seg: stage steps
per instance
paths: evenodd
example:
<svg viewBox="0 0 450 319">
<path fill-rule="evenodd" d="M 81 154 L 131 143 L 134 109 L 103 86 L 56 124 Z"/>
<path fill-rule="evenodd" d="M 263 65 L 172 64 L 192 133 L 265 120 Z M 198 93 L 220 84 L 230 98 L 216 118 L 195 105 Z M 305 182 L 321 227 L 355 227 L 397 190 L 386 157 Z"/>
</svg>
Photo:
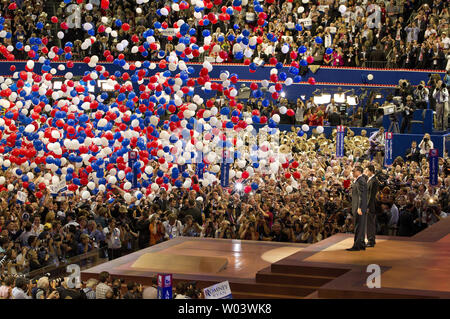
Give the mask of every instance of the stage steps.
<svg viewBox="0 0 450 319">
<path fill-rule="evenodd" d="M 255 283 L 230 283 L 233 298 L 239 299 L 243 298 L 247 299 L 270 298 L 286 299 L 290 298 L 297 299 L 310 298 L 316 295 L 319 288 L 338 277 L 347 272 L 347 269 L 325 268 L 304 266 L 273 264 L 271 266 L 263 269 L 256 274 Z"/>
</svg>

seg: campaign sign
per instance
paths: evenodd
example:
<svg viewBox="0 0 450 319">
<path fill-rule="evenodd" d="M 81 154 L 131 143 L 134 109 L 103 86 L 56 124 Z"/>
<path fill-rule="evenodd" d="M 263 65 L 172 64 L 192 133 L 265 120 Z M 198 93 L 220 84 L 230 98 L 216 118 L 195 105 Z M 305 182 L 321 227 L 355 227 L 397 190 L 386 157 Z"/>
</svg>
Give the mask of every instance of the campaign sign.
<svg viewBox="0 0 450 319">
<path fill-rule="evenodd" d="M 344 144 L 345 130 L 345 126 L 339 125 L 338 127 L 337 125 L 336 144 L 336 157 L 338 158 L 342 158 L 344 155 Z"/>
<path fill-rule="evenodd" d="M 387 166 L 391 166 L 393 163 L 393 133 L 391 132 L 386 132 L 385 135 L 385 158 L 384 165 Z"/>
<path fill-rule="evenodd" d="M 135 162 L 136 164 L 137 158 L 137 152 L 135 151 L 130 151 L 128 154 L 128 163 L 130 168 L 132 168 L 133 175 L 132 186 L 133 188 L 137 188 L 137 175 L 139 174 L 138 169 L 134 167 Z"/>
<path fill-rule="evenodd" d="M 431 149 L 429 152 L 429 181 L 430 185 L 435 186 L 438 184 L 438 175 L 439 171 L 438 156 L 438 150 L 436 149 Z"/>
<path fill-rule="evenodd" d="M 158 274 L 157 277 L 158 286 L 157 291 L 157 298 L 160 299 L 172 299 L 172 274 Z"/>
<path fill-rule="evenodd" d="M 205 287 L 203 291 L 204 293 L 205 299 L 232 299 L 231 288 L 230 290 L 229 281 L 225 281 L 218 284 L 206 288 Z"/>
<path fill-rule="evenodd" d="M 220 179 L 220 183 L 222 187 L 229 187 L 229 178 L 230 164 L 228 163 L 221 163 L 220 171 L 221 171 Z"/>
</svg>

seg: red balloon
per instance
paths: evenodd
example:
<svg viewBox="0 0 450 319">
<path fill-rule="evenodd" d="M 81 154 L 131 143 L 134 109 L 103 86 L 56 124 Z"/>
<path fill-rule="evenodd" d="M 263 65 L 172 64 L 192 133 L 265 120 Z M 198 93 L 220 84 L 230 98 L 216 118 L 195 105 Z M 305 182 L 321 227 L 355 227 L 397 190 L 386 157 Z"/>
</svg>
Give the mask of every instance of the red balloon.
<svg viewBox="0 0 450 319">
<path fill-rule="evenodd" d="M 107 9 L 108 9 L 110 4 L 109 0 L 101 0 L 101 8 L 106 10 Z"/>
<path fill-rule="evenodd" d="M 251 186 L 247 186 L 249 185 L 245 186 L 244 191 L 246 194 L 250 193 L 252 189 Z"/>
<path fill-rule="evenodd" d="M 314 78 L 313 77 L 309 77 L 311 78 L 308 78 L 308 83 L 312 85 L 314 85 L 316 82 Z"/>
<path fill-rule="evenodd" d="M 249 175 L 248 171 L 244 171 L 242 174 L 242 178 L 246 179 L 250 176 Z"/>
<path fill-rule="evenodd" d="M 295 113 L 292 109 L 288 109 L 286 114 L 291 117 L 295 115 Z"/>
</svg>

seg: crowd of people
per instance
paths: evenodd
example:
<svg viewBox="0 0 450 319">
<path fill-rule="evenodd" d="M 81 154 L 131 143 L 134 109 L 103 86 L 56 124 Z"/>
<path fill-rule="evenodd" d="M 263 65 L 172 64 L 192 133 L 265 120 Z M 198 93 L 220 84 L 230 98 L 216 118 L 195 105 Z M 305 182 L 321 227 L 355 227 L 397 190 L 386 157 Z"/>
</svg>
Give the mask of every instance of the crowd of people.
<svg viewBox="0 0 450 319">
<path fill-rule="evenodd" d="M 123 198 L 123 190 L 114 185 L 114 201 L 106 200 L 101 193 L 85 201 L 78 195 L 53 197 L 46 188 L 42 189 L 43 197 L 37 198 L 33 192 L 21 187 L 17 178 L 8 170 L 2 174 L 7 184 L 15 185 L 14 189 L 2 192 L 0 221 L 1 259 L 2 271 L 11 274 L 25 274 L 45 266 L 60 263 L 72 257 L 97 249 L 102 257 L 111 259 L 180 236 L 185 236 L 307 243 L 314 243 L 339 232 L 352 233 L 351 200 L 349 190 L 352 168 L 361 164 L 365 167 L 371 163 L 370 144 L 377 136 L 369 138 L 364 130 L 361 136 L 355 136 L 350 130 L 345 142 L 346 156 L 341 160 L 336 160 L 334 137 L 327 138 L 316 132 L 308 139 L 294 128 L 291 132 L 282 132 L 280 152 L 287 155 L 292 154 L 291 164 L 275 174 L 256 173 L 249 179 L 234 177 L 229 188 L 225 189 L 218 184 L 200 188 L 196 190 L 174 189 L 169 193 L 162 187 L 154 197 L 144 199 L 137 205 L 126 203 Z M 393 200 L 380 208 L 378 233 L 410 236 L 443 218 L 449 210 L 448 199 L 450 160 L 441 158 L 439 163 L 440 171 L 438 187 L 430 187 L 426 178 L 429 174 L 426 156 L 429 146 L 424 145 L 427 140 L 427 135 L 424 140 L 412 145 L 413 155 L 405 154 L 406 161 L 398 157 L 390 170 L 383 169 L 381 161 L 374 164 L 384 186 L 379 194 L 389 195 Z M 28 192 L 27 203 L 20 202 L 20 192 Z M 160 164 L 153 160 L 150 164 L 156 170 Z M 243 190 L 254 185 L 260 185 L 255 189 Z M 232 168 L 240 169 L 237 162 Z"/>
<path fill-rule="evenodd" d="M 141 284 L 132 281 L 125 283 L 121 279 L 113 278 L 107 271 L 100 273 L 98 279 L 90 278 L 86 282 L 75 284 L 71 281 L 71 277 L 51 278 L 47 275 L 29 279 L 21 276 L 7 275 L 0 276 L 0 299 L 73 299 L 77 300 L 94 299 L 158 299 L 158 295 L 157 278 L 152 278 L 152 284 L 145 287 Z M 196 282 L 186 282 L 180 281 L 174 288 L 172 293 L 174 299 L 203 299 L 203 294 L 196 286 Z"/>
<path fill-rule="evenodd" d="M 82 3 L 61 2 L 53 16 L 43 9 L 50 4 L 40 0 L 2 1 L 0 24 L 1 53 L 10 60 L 46 57 L 52 60 L 74 60 L 97 56 L 112 60 L 123 53 L 122 61 L 160 60 L 170 55 L 171 64 L 181 72 L 174 79 L 158 73 L 136 93 L 128 83 L 113 86 L 117 93 L 113 98 L 90 95 L 82 84 L 70 85 L 71 77 L 66 78 L 64 90 L 49 93 L 47 85 L 52 74 L 42 67 L 43 79 L 34 72 L 32 59 L 18 77 L 3 82 L 1 105 L 6 109 L 0 120 L 2 140 L 0 162 L 0 265 L 1 277 L 0 299 L 71 299 L 154 298 L 157 289 L 130 282 L 124 294 L 121 281 L 103 272 L 98 280 L 91 279 L 77 288 L 71 288 L 70 278 L 56 279 L 40 273 L 43 267 L 64 265 L 77 256 L 95 255 L 110 260 L 179 236 L 303 243 L 315 243 L 338 233 L 353 233 L 354 222 L 351 207 L 351 185 L 355 166 L 362 166 L 365 172 L 378 180 L 376 228 L 380 235 L 411 236 L 446 217 L 449 211 L 450 161 L 447 155 L 439 159 L 438 186 L 429 186 L 428 151 L 433 147 L 428 136 L 412 145 L 404 158 L 396 158 L 391 168 L 385 168 L 379 151 L 372 146 L 384 146 L 382 130 L 368 137 L 365 130 L 358 137 L 347 127 L 344 158 L 336 158 L 336 130 L 327 138 L 323 132 L 326 124 L 364 126 L 363 109 L 359 107 L 350 118 L 347 108 L 333 103 L 316 105 L 313 99 L 290 102 L 282 97 L 267 108 L 262 100 L 250 99 L 241 112 L 227 84 L 225 103 L 216 106 L 212 99 L 205 102 L 198 94 L 193 98 L 180 88 L 189 77 L 180 63 L 194 51 L 183 44 L 184 52 L 179 54 L 172 30 L 163 30 L 182 19 L 194 29 L 190 41 L 198 46 L 198 55 L 186 59 L 192 61 L 241 62 L 247 57 L 259 65 L 276 61 L 288 64 L 310 56 L 308 64 L 343 66 L 380 66 L 394 55 L 396 67 L 445 69 L 449 54 L 448 5 L 444 0 L 426 1 L 323 1 L 268 1 L 264 12 L 260 12 L 259 5 L 240 0 L 226 1 L 224 10 L 208 1 L 200 1 L 208 7 L 199 12 L 185 2 L 175 3 L 167 9 L 162 1 L 131 1 L 86 1 Z M 432 97 L 437 114 L 448 115 L 448 93 L 435 94 L 437 89 L 444 89 L 443 83 L 436 81 L 427 92 L 407 91 L 400 82 L 398 92 L 409 112 L 428 103 L 425 96 Z M 224 172 L 217 164 L 214 146 L 227 145 L 227 136 L 234 134 L 235 160 L 230 165 L 229 186 L 222 187 L 220 181 Z M 198 298 L 198 291 L 190 284 L 182 283 L 177 288 L 178 297 Z M 107 74 L 101 65 L 89 62 L 96 71 L 85 75 L 87 83 Z M 267 124 L 252 138 L 252 123 L 261 123 L 264 117 Z M 196 151 L 205 154 L 198 164 L 186 163 Z M 281 133 L 277 123 L 294 124 L 303 124 Z M 138 150 L 135 164 L 126 165 L 132 150 Z M 228 13 L 231 6 L 240 7 L 240 11 Z M 256 42 L 243 50 L 247 40 Z M 309 126 L 317 126 L 308 137 Z M 411 22 L 405 18 L 417 14 Z M 144 33 L 150 40 L 143 43 Z"/>
<path fill-rule="evenodd" d="M 99 6 L 100 1 L 93 0 L 80 4 L 54 1 L 55 15 L 59 22 L 68 21 L 70 27 L 57 34 L 57 29 L 49 14 L 42 10 L 44 3 L 40 0 L 17 1 L 18 11 L 14 16 L 8 8 L 8 2 L 2 3 L 6 21 L 3 30 L 11 33 L 12 37 L 6 39 L 6 43 L 17 47 L 17 42 L 32 46 L 29 39 L 45 37 L 49 48 L 54 46 L 63 47 L 68 40 L 73 43 L 71 58 L 78 60 L 95 55 L 103 57 L 106 50 L 114 55 L 124 54 L 127 61 L 138 61 L 144 59 L 156 61 L 173 51 L 176 45 L 170 39 L 177 37 L 171 26 L 181 18 L 196 30 L 194 43 L 204 49 L 190 61 L 197 62 L 225 62 L 242 63 L 247 56 L 259 65 L 270 63 L 272 57 L 285 64 L 308 57 L 313 57 L 313 64 L 330 66 L 411 68 L 443 70 L 449 68 L 449 52 L 450 38 L 448 2 L 443 0 L 415 1 L 386 1 L 362 0 L 338 1 L 334 0 L 318 1 L 275 1 L 267 3 L 268 8 L 262 13 L 256 11 L 251 1 L 238 1 L 240 10 L 227 15 L 219 6 L 205 7 L 203 11 L 197 12 L 192 5 L 187 9 L 177 4 L 165 15 L 157 14 L 158 10 L 164 3 L 160 1 L 145 1 L 136 9 L 136 3 L 130 0 L 112 2 L 106 11 Z M 159 49 L 153 50 L 142 56 L 140 51 L 132 50 L 132 44 L 143 45 L 142 38 L 134 42 L 133 35 L 141 35 L 156 23 L 167 23 L 154 36 Z M 258 41 L 251 53 L 244 57 L 236 47 L 240 45 L 239 35 L 245 29 L 250 32 L 249 37 L 257 37 Z M 118 20 L 129 25 L 129 30 L 112 30 Z M 93 35 L 96 41 L 88 48 L 82 48 L 83 41 Z M 27 51 L 16 51 L 18 60 L 27 58 Z M 231 8 L 235 1 L 220 2 L 224 8 Z M 101 25 L 108 31 L 96 32 Z M 319 44 L 315 37 L 319 37 L 323 40 Z M 209 23 L 204 23 L 203 17 L 207 17 Z M 35 28 L 38 22 L 42 24 L 39 29 Z M 65 55 L 61 54 L 59 58 L 64 61 Z M 96 30 L 91 36 L 88 30 Z M 224 50 L 227 55 L 218 55 Z M 282 49 L 287 45 L 289 50 Z"/>
</svg>

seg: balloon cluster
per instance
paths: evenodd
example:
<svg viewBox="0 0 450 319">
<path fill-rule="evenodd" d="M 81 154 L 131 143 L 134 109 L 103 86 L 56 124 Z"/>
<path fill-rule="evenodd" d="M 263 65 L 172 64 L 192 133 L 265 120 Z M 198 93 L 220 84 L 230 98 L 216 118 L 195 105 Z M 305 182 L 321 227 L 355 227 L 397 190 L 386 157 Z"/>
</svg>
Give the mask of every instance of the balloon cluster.
<svg viewBox="0 0 450 319">
<path fill-rule="evenodd" d="M 209 75 L 214 65 L 205 60 L 198 74 L 186 63 L 211 48 L 212 37 L 208 29 L 203 30 L 204 46 L 197 45 L 198 34 L 193 24 L 180 19 L 171 24 L 177 36 L 168 36 L 168 40 L 173 42 L 175 49 L 167 54 L 162 51 L 155 32 L 169 28 L 168 15 L 193 7 L 196 21 L 203 26 L 229 20 L 231 16 L 240 12 L 247 1 L 234 0 L 231 6 L 221 6 L 218 12 L 202 13 L 207 9 L 220 5 L 223 1 L 195 0 L 190 2 L 176 1 L 157 10 L 157 15 L 161 18 L 141 34 L 132 34 L 129 40 L 117 41 L 116 48 L 119 53 L 127 48 L 146 59 L 152 51 L 158 52 L 159 61 L 153 62 L 146 61 L 127 62 L 122 52 L 116 56 L 109 50 L 103 51 L 103 58 L 123 69 L 111 75 L 95 54 L 82 60 L 91 68 L 78 80 L 70 70 L 73 66 L 73 43 L 68 41 L 61 46 L 48 47 L 48 37 L 34 38 L 8 46 L 0 45 L 0 53 L 9 61 L 15 61 L 14 50 L 27 52 L 28 60 L 23 70 L 17 70 L 16 64 L 11 66 L 12 78 L 0 78 L 0 106 L 3 111 L 0 120 L 0 166 L 5 171 L 11 171 L 20 180 L 22 187 L 35 191 L 37 197 L 42 197 L 42 190 L 49 186 L 56 189 L 64 184 L 69 192 L 80 194 L 83 199 L 105 192 L 110 196 L 115 184 L 126 192 L 124 197 L 127 202 L 154 194 L 158 189 L 187 188 L 198 189 L 218 181 L 220 166 L 225 154 L 236 164 L 230 171 L 230 178 L 249 179 L 258 171 L 275 174 L 282 169 L 293 178 L 300 178 L 300 172 L 294 171 L 299 165 L 288 155 L 279 155 L 277 140 L 280 115 L 275 114 L 269 118 L 254 109 L 248 117 L 237 99 L 239 76 L 224 70 L 220 75 L 220 82 L 212 81 Z M 270 78 L 250 85 L 252 97 L 263 99 L 263 108 L 269 106 L 271 98 L 278 101 L 283 88 L 302 81 L 298 69 L 314 62 L 313 56 L 305 56 L 306 46 L 301 46 L 295 51 L 285 42 L 281 48 L 283 53 L 289 53 L 293 61 L 286 72 L 282 72 L 283 66 L 274 56 L 271 60 Z M 227 40 L 233 42 L 234 59 L 242 60 L 251 72 L 256 72 L 257 66 L 250 59 L 254 54 L 256 46 L 265 40 L 260 36 L 251 36 L 250 31 L 235 26 L 236 35 L 228 35 Z M 88 36 L 81 45 L 81 50 L 88 50 L 97 41 L 95 34 L 106 34 L 117 39 L 120 30 L 129 31 L 131 25 L 116 18 L 111 26 L 107 26 L 108 18 L 102 17 L 99 27 L 87 22 L 82 25 Z M 219 91 L 227 100 L 226 106 L 219 109 L 213 99 L 205 100 L 194 92 L 194 87 L 202 87 L 205 92 Z M 263 4 L 256 0 L 252 3 L 258 17 L 257 24 L 264 28 L 268 23 Z M 94 93 L 89 89 L 98 85 L 100 80 L 118 93 L 112 100 L 107 92 Z M 62 41 L 69 24 L 53 15 L 49 20 L 61 29 L 56 35 Z M 251 147 L 245 146 L 245 140 L 249 134 L 256 136 L 265 135 L 269 139 Z M 229 55 L 216 43 L 211 51 L 218 53 L 216 62 L 226 61 Z M 294 117 L 295 111 L 282 105 L 279 114 Z M 53 83 L 57 72 L 63 72 L 62 85 L 57 88 Z M 130 168 L 128 153 L 133 150 L 137 151 L 137 160 Z M 100 0 L 100 9 L 110 10 L 110 0 Z M 0 189 L 9 189 L 13 186 L 0 177 Z M 247 192 L 258 189 L 257 183 L 253 182 L 243 190 Z M 267 33 L 266 38 L 273 42 L 282 41 L 271 33 Z M 10 32 L 0 31 L 0 37 L 10 39 Z M 196 164 L 196 171 L 186 169 L 185 164 Z M 84 4 L 86 11 L 93 10 L 94 3 Z M 8 8 L 14 12 L 18 5 L 12 1 Z M 309 77 L 307 83 L 314 85 L 316 79 Z M 44 24 L 41 20 L 35 26 L 41 30 Z M 137 174 L 137 185 L 133 185 L 133 174 Z M 4 18 L 0 16 L 0 29 L 3 29 Z M 303 126 L 301 133 L 309 131 L 309 126 Z M 149 0 L 136 0 L 139 6 Z M 322 39 L 316 36 L 315 43 L 323 43 Z M 270 93 L 270 97 L 262 98 L 266 90 Z M 224 36 L 219 36 L 218 43 L 225 41 Z M 68 62 L 57 64 L 62 57 Z M 303 30 L 302 25 L 296 25 L 296 30 Z"/>
</svg>

